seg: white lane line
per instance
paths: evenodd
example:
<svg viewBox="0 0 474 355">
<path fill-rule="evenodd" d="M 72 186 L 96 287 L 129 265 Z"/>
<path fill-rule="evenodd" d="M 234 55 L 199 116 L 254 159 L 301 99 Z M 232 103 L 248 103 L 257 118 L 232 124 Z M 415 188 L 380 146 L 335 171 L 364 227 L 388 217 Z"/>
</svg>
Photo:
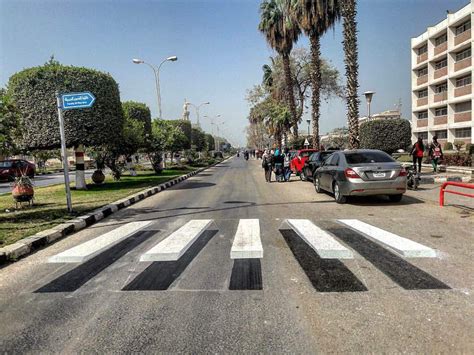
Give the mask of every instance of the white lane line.
<svg viewBox="0 0 474 355">
<path fill-rule="evenodd" d="M 388 247 L 405 257 L 436 257 L 436 251 L 428 247 L 408 239 L 404 238 L 392 233 L 371 225 L 356 219 L 340 219 L 339 222 L 360 233 L 367 238 L 372 240 L 386 247 Z"/>
<path fill-rule="evenodd" d="M 306 219 L 289 219 L 286 220 L 288 224 L 310 247 L 314 249 L 321 258 L 326 259 L 353 259 L 353 253 L 347 248 L 334 239 L 332 235 L 315 225 L 310 221 Z"/>
<path fill-rule="evenodd" d="M 149 250 L 141 256 L 140 261 L 144 262 L 153 261 L 174 261 L 178 260 L 210 225 L 214 220 L 191 220 L 162 241 Z"/>
<path fill-rule="evenodd" d="M 263 258 L 263 249 L 260 237 L 260 225 L 258 219 L 240 219 L 237 230 L 234 239 L 230 255 L 231 259 L 259 258 Z"/>
<path fill-rule="evenodd" d="M 141 229 L 153 223 L 153 221 L 139 221 L 137 222 L 131 222 L 97 237 L 49 258 L 47 262 L 54 263 L 79 263 L 87 261 L 107 249 L 117 244 L 128 237 L 132 235 Z"/>
</svg>

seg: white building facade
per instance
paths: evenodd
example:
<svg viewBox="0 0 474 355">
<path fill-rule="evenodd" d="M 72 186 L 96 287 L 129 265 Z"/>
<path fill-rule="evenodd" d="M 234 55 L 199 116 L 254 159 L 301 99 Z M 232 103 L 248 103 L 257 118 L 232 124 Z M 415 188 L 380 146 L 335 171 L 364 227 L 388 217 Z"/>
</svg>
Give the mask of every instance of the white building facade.
<svg viewBox="0 0 474 355">
<path fill-rule="evenodd" d="M 411 57 L 412 69 L 411 73 L 412 91 L 412 140 L 422 137 L 426 142 L 431 142 L 432 137 L 436 135 L 441 143 L 447 142 L 462 141 L 466 143 L 474 143 L 474 124 L 472 108 L 473 104 L 472 75 L 473 75 L 471 22 L 474 16 L 474 0 L 471 0 L 469 4 L 456 12 L 447 14 L 447 18 L 434 26 L 428 27 L 426 32 L 415 38 L 411 38 Z"/>
</svg>

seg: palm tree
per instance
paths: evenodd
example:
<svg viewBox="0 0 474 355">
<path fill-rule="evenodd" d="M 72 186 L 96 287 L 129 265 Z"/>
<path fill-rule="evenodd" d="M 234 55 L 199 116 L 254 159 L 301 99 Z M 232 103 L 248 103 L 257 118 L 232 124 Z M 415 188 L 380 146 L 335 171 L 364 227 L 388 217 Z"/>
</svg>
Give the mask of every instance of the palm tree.
<svg viewBox="0 0 474 355">
<path fill-rule="evenodd" d="M 320 149 L 319 132 L 320 106 L 321 74 L 320 43 L 320 38 L 329 28 L 333 27 L 335 23 L 340 17 L 340 5 L 338 0 L 292 0 L 291 8 L 292 14 L 300 27 L 305 33 L 309 37 L 311 49 L 311 69 L 310 74 L 312 90 L 312 115 L 313 137 L 313 148 Z"/>
<path fill-rule="evenodd" d="M 344 19 L 343 24 L 343 41 L 345 57 L 346 78 L 347 82 L 346 87 L 346 96 L 348 112 L 347 111 L 347 116 L 349 128 L 349 145 L 351 149 L 355 149 L 359 148 L 359 124 L 358 120 L 359 112 L 358 83 L 358 56 L 357 43 L 356 0 L 344 0 L 342 6 L 342 14 Z"/>
<path fill-rule="evenodd" d="M 286 97 L 288 106 L 291 114 L 291 122 L 295 122 L 297 119 L 296 107 L 293 88 L 293 83 L 290 65 L 290 54 L 294 43 L 296 43 L 301 31 L 290 15 L 290 0 L 264 0 L 260 6 L 261 18 L 258 28 L 265 36 L 268 44 L 280 54 L 282 58 L 285 77 L 285 81 L 287 89 Z M 293 133 L 295 139 L 298 135 L 297 126 Z M 285 130 L 289 130 L 291 123 Z"/>
</svg>

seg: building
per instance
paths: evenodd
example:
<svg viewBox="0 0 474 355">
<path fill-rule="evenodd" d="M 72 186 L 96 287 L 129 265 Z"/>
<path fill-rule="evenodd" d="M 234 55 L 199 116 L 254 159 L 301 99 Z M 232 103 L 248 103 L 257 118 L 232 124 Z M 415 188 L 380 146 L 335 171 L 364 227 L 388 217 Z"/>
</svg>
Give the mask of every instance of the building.
<svg viewBox="0 0 474 355">
<path fill-rule="evenodd" d="M 456 12 L 447 14 L 447 18 L 434 26 L 428 27 L 426 32 L 415 38 L 411 38 L 411 49 L 412 69 L 411 73 L 412 89 L 412 138 L 414 142 L 419 136 L 429 142 L 435 134 L 441 143 L 462 140 L 466 143 L 474 143 L 474 123 L 472 111 L 472 103 L 473 99 L 472 82 L 473 67 L 472 62 L 472 44 L 471 25 L 474 7 L 474 0 L 471 0 L 469 4 Z"/>
<path fill-rule="evenodd" d="M 380 120 L 395 119 L 399 119 L 401 118 L 401 114 L 399 110 L 388 110 L 380 113 L 372 114 L 374 115 L 371 114 L 370 120 Z M 367 116 L 364 116 L 359 118 L 359 125 L 360 125 L 368 120 Z"/>
</svg>

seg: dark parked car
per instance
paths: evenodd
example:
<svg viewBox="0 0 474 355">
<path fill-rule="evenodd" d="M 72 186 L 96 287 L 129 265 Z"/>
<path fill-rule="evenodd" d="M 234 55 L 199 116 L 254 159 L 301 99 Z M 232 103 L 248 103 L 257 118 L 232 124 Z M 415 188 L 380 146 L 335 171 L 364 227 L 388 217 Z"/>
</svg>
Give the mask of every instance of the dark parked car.
<svg viewBox="0 0 474 355">
<path fill-rule="evenodd" d="M 334 153 L 334 151 L 323 151 L 319 152 L 316 152 L 310 155 L 308 159 L 305 162 L 304 166 L 300 175 L 301 180 L 305 181 L 309 180 L 313 180 L 313 176 L 316 169 L 320 167 L 325 159 L 330 155 Z"/>
<path fill-rule="evenodd" d="M 322 166 L 316 170 L 314 177 L 314 182 L 315 190 L 319 193 L 324 190 L 334 193 L 335 200 L 339 203 L 345 203 L 348 196 L 359 195 L 357 196 L 376 195 L 388 195 L 392 202 L 399 202 L 406 191 L 407 185 L 407 172 L 402 166 L 389 155 L 384 152 L 377 150 L 352 150 L 350 151 L 341 151 L 335 152 L 325 160 Z"/>
<path fill-rule="evenodd" d="M 34 177 L 35 173 L 35 165 L 25 160 L 15 159 L 10 160 L 0 161 L 0 181 L 13 181 L 15 177 L 21 176 L 22 175 L 26 175 L 30 177 Z"/>
</svg>

